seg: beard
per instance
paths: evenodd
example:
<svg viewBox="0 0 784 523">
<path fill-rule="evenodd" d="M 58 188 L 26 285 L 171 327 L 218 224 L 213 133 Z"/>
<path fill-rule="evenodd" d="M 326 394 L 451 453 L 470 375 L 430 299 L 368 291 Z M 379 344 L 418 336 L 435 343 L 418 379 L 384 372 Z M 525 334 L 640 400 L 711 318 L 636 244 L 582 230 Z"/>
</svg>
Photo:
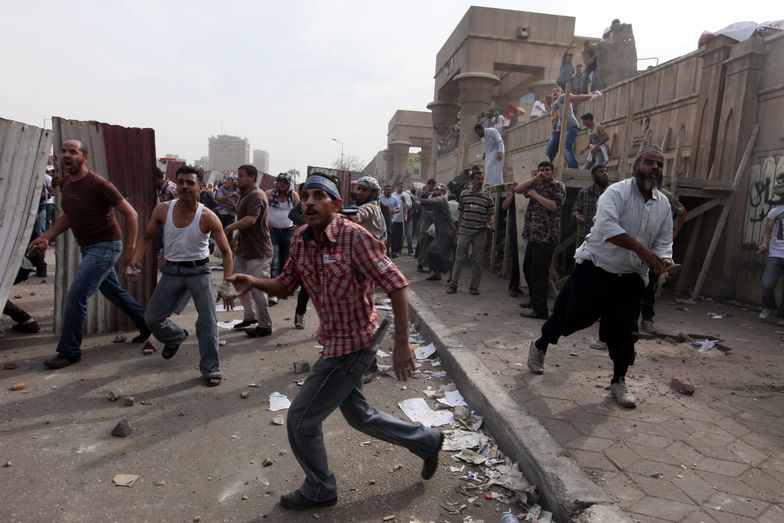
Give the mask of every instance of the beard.
<svg viewBox="0 0 784 523">
<path fill-rule="evenodd" d="M 663 177 L 654 175 L 650 176 L 646 175 L 638 169 L 634 174 L 635 179 L 638 186 L 641 190 L 652 191 L 660 187 L 662 178 Z"/>
<path fill-rule="evenodd" d="M 605 188 L 607 187 L 609 183 L 608 178 L 599 176 L 594 176 L 593 180 L 596 185 L 601 188 Z"/>
</svg>

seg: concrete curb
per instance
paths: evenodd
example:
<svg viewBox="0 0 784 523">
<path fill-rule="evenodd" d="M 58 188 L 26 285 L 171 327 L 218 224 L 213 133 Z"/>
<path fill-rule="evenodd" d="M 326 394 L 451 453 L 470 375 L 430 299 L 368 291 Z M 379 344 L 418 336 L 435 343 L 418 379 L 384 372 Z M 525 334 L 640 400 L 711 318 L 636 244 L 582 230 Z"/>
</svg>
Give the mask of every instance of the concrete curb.
<svg viewBox="0 0 784 523">
<path fill-rule="evenodd" d="M 561 446 L 538 421 L 520 408 L 498 384 L 491 373 L 473 352 L 448 335 L 449 331 L 419 296 L 409 288 L 408 292 L 410 316 L 417 325 L 421 335 L 435 344 L 444 369 L 449 373 L 471 407 L 482 413 L 486 427 L 506 454 L 519 463 L 522 471 L 528 479 L 537 485 L 542 497 L 541 504 L 551 511 L 557 521 L 578 521 L 582 523 L 631 522 L 630 518 L 580 469 Z"/>
</svg>

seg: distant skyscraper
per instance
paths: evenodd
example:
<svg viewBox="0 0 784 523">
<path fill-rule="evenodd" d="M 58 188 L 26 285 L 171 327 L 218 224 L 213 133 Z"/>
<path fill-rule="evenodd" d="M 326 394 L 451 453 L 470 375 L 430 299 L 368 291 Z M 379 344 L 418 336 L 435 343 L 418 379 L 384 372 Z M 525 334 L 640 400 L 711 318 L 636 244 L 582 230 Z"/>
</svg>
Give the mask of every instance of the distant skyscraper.
<svg viewBox="0 0 784 523">
<path fill-rule="evenodd" d="M 194 161 L 194 165 L 195 167 L 199 167 L 203 169 L 208 169 L 209 167 L 209 157 L 207 156 L 203 156 L 199 159 Z"/>
<path fill-rule="evenodd" d="M 262 150 L 253 150 L 253 165 L 260 171 L 264 173 L 271 174 L 269 171 L 269 152 Z"/>
<path fill-rule="evenodd" d="M 209 169 L 213 170 L 222 171 L 228 170 L 235 171 L 239 165 L 248 164 L 250 151 L 248 139 L 225 135 L 219 135 L 209 137 Z"/>
</svg>

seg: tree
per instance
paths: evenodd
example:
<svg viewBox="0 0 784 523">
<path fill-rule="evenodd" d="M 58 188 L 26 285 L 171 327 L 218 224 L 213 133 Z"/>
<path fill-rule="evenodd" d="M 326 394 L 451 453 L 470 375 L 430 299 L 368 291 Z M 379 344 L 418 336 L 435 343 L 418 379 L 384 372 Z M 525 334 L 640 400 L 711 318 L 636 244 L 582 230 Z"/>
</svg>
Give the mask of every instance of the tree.
<svg viewBox="0 0 784 523">
<path fill-rule="evenodd" d="M 294 184 L 297 184 L 299 179 L 300 173 L 298 170 L 293 168 L 288 170 L 287 173 L 291 178 Z"/>
<path fill-rule="evenodd" d="M 360 171 L 364 168 L 366 164 L 361 160 L 357 157 L 352 155 L 345 155 L 341 158 L 339 158 L 332 162 L 332 166 L 336 169 L 346 171 Z"/>
</svg>

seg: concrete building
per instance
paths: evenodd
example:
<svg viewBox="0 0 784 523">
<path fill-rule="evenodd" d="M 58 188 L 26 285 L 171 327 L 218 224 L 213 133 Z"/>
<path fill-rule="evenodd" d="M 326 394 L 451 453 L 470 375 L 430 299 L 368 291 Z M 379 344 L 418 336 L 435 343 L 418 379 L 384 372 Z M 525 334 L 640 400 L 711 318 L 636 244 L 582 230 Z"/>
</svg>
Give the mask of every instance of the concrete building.
<svg viewBox="0 0 784 523">
<path fill-rule="evenodd" d="M 194 166 L 197 167 L 201 168 L 205 170 L 209 168 L 209 157 L 207 156 L 203 156 L 196 160 L 195 159 Z"/>
<path fill-rule="evenodd" d="M 209 169 L 219 171 L 235 171 L 238 166 L 248 163 L 250 150 L 248 139 L 227 135 L 219 135 L 209 137 Z"/>
<path fill-rule="evenodd" d="M 265 173 L 269 173 L 269 152 L 262 150 L 253 150 L 253 159 L 252 164 L 261 172 Z"/>
</svg>

